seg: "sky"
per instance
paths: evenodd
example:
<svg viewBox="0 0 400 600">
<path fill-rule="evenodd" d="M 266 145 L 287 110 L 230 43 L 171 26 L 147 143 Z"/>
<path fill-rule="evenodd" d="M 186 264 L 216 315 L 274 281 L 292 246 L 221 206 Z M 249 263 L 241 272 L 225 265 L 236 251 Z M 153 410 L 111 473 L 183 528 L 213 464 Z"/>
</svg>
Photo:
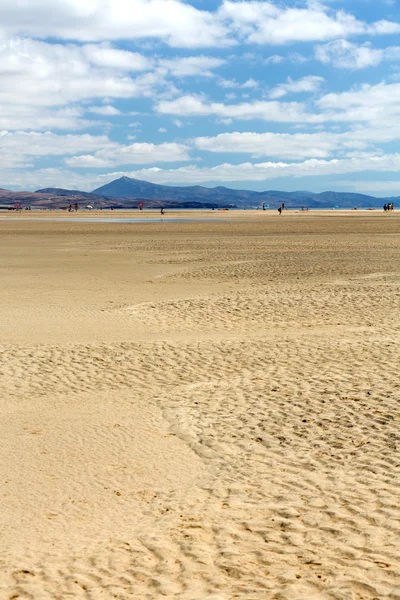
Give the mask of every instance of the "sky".
<svg viewBox="0 0 400 600">
<path fill-rule="evenodd" d="M 0 187 L 15 190 L 34 190 L 48 186 L 90 191 L 124 175 L 161 184 L 220 186 L 260 190 L 349 191 L 381 196 L 400 196 L 400 0 L 345 0 L 251 1 L 106 0 L 0 0 Z"/>
</svg>

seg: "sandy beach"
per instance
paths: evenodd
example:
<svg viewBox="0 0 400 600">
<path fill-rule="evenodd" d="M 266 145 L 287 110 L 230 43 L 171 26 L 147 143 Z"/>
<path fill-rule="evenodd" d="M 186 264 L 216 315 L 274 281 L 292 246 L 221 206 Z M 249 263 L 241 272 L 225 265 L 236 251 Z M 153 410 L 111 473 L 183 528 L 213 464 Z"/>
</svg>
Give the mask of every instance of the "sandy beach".
<svg viewBox="0 0 400 600">
<path fill-rule="evenodd" d="M 1 503 L 0 600 L 89 600 L 171 598 L 186 600 L 400 600 L 399 448 L 400 444 L 400 213 L 386 214 L 380 211 L 314 212 L 239 211 L 169 212 L 160 223 L 157 211 L 142 214 L 143 223 L 112 223 L 122 214 L 112 211 L 69 213 L 25 211 L 0 214 L 0 300 Z M 96 216 L 110 222 L 90 222 Z M 138 210 L 123 216 L 137 218 Z"/>
</svg>

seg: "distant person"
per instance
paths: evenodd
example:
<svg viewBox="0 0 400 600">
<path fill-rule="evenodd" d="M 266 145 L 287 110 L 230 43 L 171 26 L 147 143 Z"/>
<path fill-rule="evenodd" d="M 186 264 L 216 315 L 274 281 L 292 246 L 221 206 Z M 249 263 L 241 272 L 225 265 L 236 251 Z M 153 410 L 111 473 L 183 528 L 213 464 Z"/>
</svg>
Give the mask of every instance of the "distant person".
<svg viewBox="0 0 400 600">
<path fill-rule="evenodd" d="M 143 210 L 144 204 L 142 201 L 139 205 L 139 210 L 142 211 Z"/>
<path fill-rule="evenodd" d="M 383 208 L 384 212 L 387 212 L 388 208 L 387 204 L 384 204 Z"/>
<path fill-rule="evenodd" d="M 281 205 L 278 209 L 278 212 L 281 216 L 282 211 L 282 207 Z"/>
<path fill-rule="evenodd" d="M 72 212 L 72 204 L 70 204 L 68 208 L 68 212 Z"/>
<path fill-rule="evenodd" d="M 77 213 L 78 209 L 78 204 L 79 203 L 75 202 L 74 207 L 74 208 Z"/>
<path fill-rule="evenodd" d="M 266 209 L 265 208 L 265 204 L 263 201 L 262 206 L 262 210 L 265 211 Z"/>
<path fill-rule="evenodd" d="M 161 215 L 164 215 L 165 213 L 164 207 L 162 207 L 160 213 L 161 211 Z"/>
<path fill-rule="evenodd" d="M 285 210 L 285 205 L 283 202 L 281 206 L 283 212 L 284 208 Z"/>
</svg>

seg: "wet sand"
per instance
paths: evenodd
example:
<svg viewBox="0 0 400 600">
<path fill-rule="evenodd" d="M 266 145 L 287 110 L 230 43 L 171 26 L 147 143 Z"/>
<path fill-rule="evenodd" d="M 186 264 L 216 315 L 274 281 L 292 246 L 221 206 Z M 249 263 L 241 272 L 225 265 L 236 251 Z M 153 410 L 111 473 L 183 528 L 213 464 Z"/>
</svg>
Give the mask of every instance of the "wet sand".
<svg viewBox="0 0 400 600">
<path fill-rule="evenodd" d="M 17 222 L 15 213 L 0 214 L 1 367 L 0 372 L 1 431 L 0 470 L 2 484 L 0 599 L 79 599 L 178 598 L 186 600 L 277 599 L 399 599 L 399 469 L 400 215 L 373 211 L 286 212 L 282 216 L 268 211 L 170 211 L 162 223 L 75 223 L 67 212 L 63 223 L 49 220 L 61 211 L 23 212 Z M 79 217 L 121 217 L 118 211 L 78 212 Z M 188 218 L 194 222 L 170 223 L 168 218 Z M 157 212 L 144 212 L 143 219 L 156 218 Z"/>
</svg>

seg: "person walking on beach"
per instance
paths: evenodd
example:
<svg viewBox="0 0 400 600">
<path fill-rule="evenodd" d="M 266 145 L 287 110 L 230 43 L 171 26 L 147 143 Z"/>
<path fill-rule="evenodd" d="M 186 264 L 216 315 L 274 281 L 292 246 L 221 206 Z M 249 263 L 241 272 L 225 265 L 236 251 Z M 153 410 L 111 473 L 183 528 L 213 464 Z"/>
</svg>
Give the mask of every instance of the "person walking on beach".
<svg viewBox="0 0 400 600">
<path fill-rule="evenodd" d="M 279 214 L 281 215 L 282 213 L 282 207 L 281 205 L 278 209 Z"/>
<path fill-rule="evenodd" d="M 163 214 L 164 216 L 165 212 L 164 207 L 161 207 L 161 212 L 160 210 L 162 216 Z"/>
<path fill-rule="evenodd" d="M 78 210 L 78 204 L 76 201 L 74 205 L 75 212 L 79 211 Z"/>
</svg>

